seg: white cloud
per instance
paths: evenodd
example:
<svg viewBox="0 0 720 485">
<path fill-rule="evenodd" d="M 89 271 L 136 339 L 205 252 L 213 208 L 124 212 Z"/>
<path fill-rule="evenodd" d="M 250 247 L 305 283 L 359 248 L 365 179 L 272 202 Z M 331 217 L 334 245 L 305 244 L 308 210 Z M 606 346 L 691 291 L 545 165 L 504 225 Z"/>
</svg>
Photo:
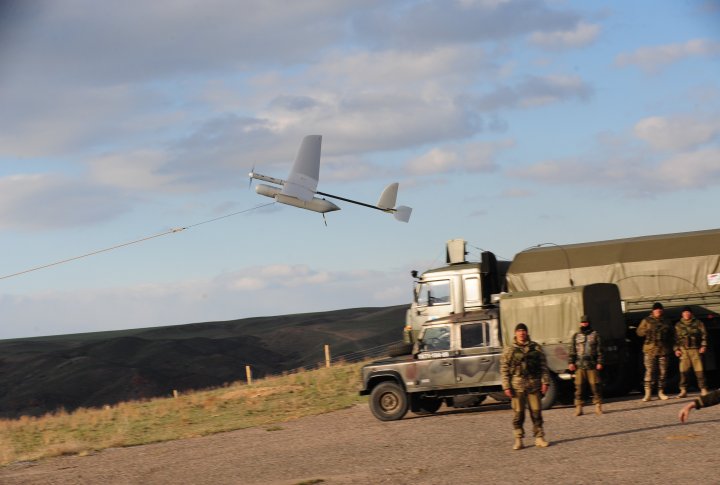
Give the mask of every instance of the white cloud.
<svg viewBox="0 0 720 485">
<path fill-rule="evenodd" d="M 422 155 L 406 163 L 405 168 L 407 172 L 413 175 L 424 175 L 457 172 L 489 172 L 497 169 L 496 159 L 499 152 L 515 145 L 511 139 L 495 142 L 476 142 L 463 145 L 455 145 L 442 148 L 434 148 Z"/>
<path fill-rule="evenodd" d="M 48 291 L 20 296 L 5 293 L 0 296 L 4 320 L 13 324 L 0 326 L 0 339 L 9 338 L 182 324 L 193 322 L 218 321 L 257 316 L 267 316 L 285 313 L 298 313 L 370 306 L 385 306 L 407 303 L 407 271 L 329 271 L 302 265 L 281 265 L 247 267 L 212 279 L 200 279 L 169 284 L 141 284 L 127 287 Z"/>
<path fill-rule="evenodd" d="M 523 198 L 530 197 L 536 193 L 528 189 L 520 188 L 509 188 L 502 191 L 501 196 L 509 198 Z"/>
<path fill-rule="evenodd" d="M 478 109 L 490 111 L 509 108 L 519 108 L 526 109 L 564 101 L 570 99 L 586 100 L 593 94 L 593 88 L 579 77 L 563 75 L 550 75 L 548 76 L 527 76 L 514 87 L 501 87 L 488 94 L 476 97 L 474 103 Z"/>
<path fill-rule="evenodd" d="M 0 92 L 0 104 L 3 108 L 0 112 L 0 150 L 5 156 L 20 157 L 39 157 L 46 156 L 57 158 L 95 147 L 112 145 L 118 141 L 144 136 L 148 131 L 159 131 L 178 121 L 178 113 L 139 109 L 158 106 L 158 99 L 141 89 L 124 85 L 100 87 L 81 87 L 61 84 L 55 85 L 44 79 L 23 80 L 20 84 L 3 83 Z"/>
<path fill-rule="evenodd" d="M 720 147 L 710 147 L 691 152 L 682 153 L 665 160 L 658 167 L 657 176 L 659 180 L 671 189 L 680 189 L 705 188 L 720 185 Z"/>
<path fill-rule="evenodd" d="M 657 150 L 687 150 L 711 141 L 720 136 L 720 118 L 713 118 L 685 115 L 668 117 L 656 116 L 642 119 L 634 126 L 634 134 Z"/>
<path fill-rule="evenodd" d="M 129 210 L 132 200 L 118 191 L 79 180 L 69 179 L 63 176 L 46 174 L 16 175 L 0 178 L 0 227 L 25 230 L 44 230 L 72 226 L 79 226 L 104 222 Z"/>
<path fill-rule="evenodd" d="M 168 162 L 167 153 L 156 150 L 139 150 L 100 156 L 87 161 L 90 178 L 100 184 L 107 186 L 125 189 L 155 191 L 171 187 L 174 181 L 171 176 L 162 174 L 162 169 Z"/>
<path fill-rule="evenodd" d="M 634 65 L 638 67 L 647 73 L 654 73 L 670 64 L 695 56 L 712 57 L 720 56 L 720 42 L 704 39 L 693 39 L 683 43 L 669 44 L 658 46 L 640 48 L 631 53 L 623 53 L 618 55 L 615 60 L 616 65 L 622 67 Z"/>
<path fill-rule="evenodd" d="M 591 24 L 581 21 L 576 24 L 575 29 L 551 32 L 536 32 L 532 34 L 530 38 L 532 43 L 547 48 L 554 49 L 571 48 L 584 46 L 593 42 L 597 38 L 602 28 L 596 24 Z"/>
<path fill-rule="evenodd" d="M 547 31 L 551 32 L 570 29 L 579 21 L 579 15 L 571 9 L 556 9 L 549 7 L 547 3 L 530 0 L 496 1 L 491 0 L 473 1 L 462 1 L 430 0 L 411 3 L 398 2 L 397 4 L 359 16 L 355 22 L 355 28 L 359 35 L 382 47 L 401 47 L 416 50 L 425 48 L 429 45 L 472 43 L 504 40 L 538 31 Z"/>
</svg>

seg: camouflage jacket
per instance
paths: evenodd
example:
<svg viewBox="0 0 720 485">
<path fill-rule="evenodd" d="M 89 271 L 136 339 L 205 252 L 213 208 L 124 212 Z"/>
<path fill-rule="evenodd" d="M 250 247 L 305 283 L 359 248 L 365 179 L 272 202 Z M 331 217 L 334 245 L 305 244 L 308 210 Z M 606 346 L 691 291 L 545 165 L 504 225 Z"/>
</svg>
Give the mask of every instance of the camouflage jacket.
<svg viewBox="0 0 720 485">
<path fill-rule="evenodd" d="M 682 319 L 675 324 L 675 341 L 674 350 L 679 350 L 685 348 L 696 349 L 702 347 L 707 347 L 707 331 L 702 321 L 693 318 L 689 320 Z"/>
<path fill-rule="evenodd" d="M 651 315 L 642 320 L 636 331 L 637 335 L 644 338 L 643 352 L 647 353 L 652 351 L 667 354 L 671 352 L 673 345 L 674 336 L 672 327 L 670 323 L 666 318 L 662 317 L 659 320 Z"/>
<path fill-rule="evenodd" d="M 720 390 L 716 390 L 707 394 L 708 395 L 698 397 L 695 401 L 696 408 L 699 409 L 705 407 L 713 406 L 719 404 L 720 404 Z"/>
<path fill-rule="evenodd" d="M 502 354 L 500 370 L 503 390 L 510 389 L 534 392 L 539 391 L 541 384 L 550 384 L 550 376 L 545 355 L 540 345 L 535 342 L 527 340 L 523 345 L 514 340 L 512 344 L 505 347 Z"/>
<path fill-rule="evenodd" d="M 601 338 L 596 330 L 586 333 L 581 331 L 574 334 L 571 340 L 569 351 L 569 356 L 568 361 L 580 369 L 595 369 L 598 364 L 603 364 L 603 355 L 601 345 Z"/>
</svg>

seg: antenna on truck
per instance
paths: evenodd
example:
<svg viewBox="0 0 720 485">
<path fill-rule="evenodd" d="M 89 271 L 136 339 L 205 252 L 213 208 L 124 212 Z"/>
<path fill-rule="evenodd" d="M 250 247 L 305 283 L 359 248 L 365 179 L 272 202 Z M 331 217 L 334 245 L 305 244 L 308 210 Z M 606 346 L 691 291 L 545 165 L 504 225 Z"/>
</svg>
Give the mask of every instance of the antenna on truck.
<svg viewBox="0 0 720 485">
<path fill-rule="evenodd" d="M 569 280 L 570 287 L 574 288 L 574 281 L 572 277 L 571 271 L 571 267 L 568 253 L 563 246 L 555 243 L 549 242 L 541 243 L 537 245 L 529 247 L 522 251 L 523 252 L 529 249 L 533 249 L 540 248 L 544 246 L 553 246 L 559 248 L 562 252 L 565 258 L 568 272 Z"/>
</svg>

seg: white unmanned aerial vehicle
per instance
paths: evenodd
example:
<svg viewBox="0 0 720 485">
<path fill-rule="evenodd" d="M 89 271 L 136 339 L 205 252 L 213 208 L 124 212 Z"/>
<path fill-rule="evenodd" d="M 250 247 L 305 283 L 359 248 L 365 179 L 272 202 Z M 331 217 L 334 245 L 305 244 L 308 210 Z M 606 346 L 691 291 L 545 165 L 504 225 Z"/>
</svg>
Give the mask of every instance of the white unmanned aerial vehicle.
<svg viewBox="0 0 720 485">
<path fill-rule="evenodd" d="M 295 161 L 292 167 L 287 181 L 260 174 L 253 171 L 249 173 L 249 178 L 265 181 L 281 187 L 276 187 L 263 184 L 256 185 L 256 192 L 261 195 L 274 198 L 277 202 L 321 213 L 341 210 L 332 202 L 322 198 L 314 197 L 315 194 L 344 201 L 394 214 L 395 219 L 404 222 L 408 222 L 413 208 L 402 206 L 395 207 L 399 183 L 393 183 L 387 186 L 382 193 L 377 205 L 373 205 L 322 192 L 316 190 L 318 184 L 322 135 L 309 135 L 304 137 Z"/>
</svg>

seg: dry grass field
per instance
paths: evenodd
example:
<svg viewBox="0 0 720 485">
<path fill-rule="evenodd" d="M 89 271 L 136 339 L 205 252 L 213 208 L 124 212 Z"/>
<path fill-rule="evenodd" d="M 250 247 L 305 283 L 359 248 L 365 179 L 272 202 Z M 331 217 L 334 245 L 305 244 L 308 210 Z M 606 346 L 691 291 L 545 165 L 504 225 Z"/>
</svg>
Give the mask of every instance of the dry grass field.
<svg viewBox="0 0 720 485">
<path fill-rule="evenodd" d="M 173 397 L 125 402 L 97 409 L 78 409 L 72 412 L 61 411 L 39 417 L 24 417 L 14 420 L 0 420 L 0 465 L 62 455 L 83 455 L 111 447 L 124 447 L 208 435 L 220 432 L 270 424 L 282 430 L 281 422 L 305 416 L 320 414 L 349 407 L 363 400 L 358 394 L 360 362 L 297 372 L 255 381 L 250 385 L 241 382 L 209 390 L 186 393 Z"/>
</svg>

